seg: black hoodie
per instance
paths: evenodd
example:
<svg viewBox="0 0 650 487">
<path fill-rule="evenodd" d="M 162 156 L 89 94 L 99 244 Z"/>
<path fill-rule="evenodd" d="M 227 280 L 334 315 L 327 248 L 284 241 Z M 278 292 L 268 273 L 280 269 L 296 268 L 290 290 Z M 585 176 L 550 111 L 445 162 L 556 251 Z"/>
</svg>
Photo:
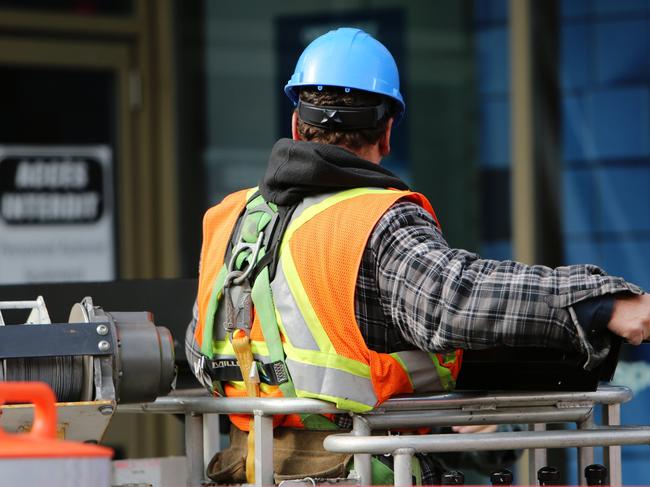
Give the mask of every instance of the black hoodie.
<svg viewBox="0 0 650 487">
<path fill-rule="evenodd" d="M 358 157 L 351 152 L 339 146 L 285 139 L 280 139 L 274 146 L 271 152 L 267 169 L 259 188 L 262 195 L 266 200 L 281 205 L 291 205 L 297 203 L 306 197 L 329 192 L 361 187 L 393 188 L 407 191 L 407 185 L 388 170 L 376 164 Z"/>
</svg>

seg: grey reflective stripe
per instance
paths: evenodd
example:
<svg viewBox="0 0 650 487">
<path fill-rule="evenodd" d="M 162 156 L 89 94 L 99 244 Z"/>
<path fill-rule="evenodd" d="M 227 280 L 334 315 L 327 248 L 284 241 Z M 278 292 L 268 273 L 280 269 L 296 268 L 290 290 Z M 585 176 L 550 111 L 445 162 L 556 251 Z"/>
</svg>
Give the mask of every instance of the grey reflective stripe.
<svg viewBox="0 0 650 487">
<path fill-rule="evenodd" d="M 335 192 L 331 192 L 329 193 L 321 194 L 316 196 L 312 196 L 304 198 L 297 206 L 292 215 L 291 221 L 293 221 L 303 213 L 309 207 L 322 202 L 332 196 L 333 196 L 339 193 Z"/>
<path fill-rule="evenodd" d="M 371 380 L 337 369 L 307 364 L 295 361 L 287 357 L 286 363 L 294 383 L 296 390 L 336 397 L 361 403 L 373 407 L 378 403 Z"/>
<path fill-rule="evenodd" d="M 298 205 L 294 211 L 291 221 L 295 220 L 298 217 L 307 209 L 311 206 L 318 204 L 333 196 L 337 195 L 341 192 L 332 192 L 328 193 L 307 197 L 302 200 Z M 383 190 L 386 188 L 374 187 L 369 187 L 365 189 L 378 190 Z"/>
<path fill-rule="evenodd" d="M 288 339 L 294 347 L 307 350 L 320 350 L 308 326 L 305 321 L 291 292 L 283 270 L 282 265 L 278 265 L 275 277 L 271 285 L 275 307 L 279 314 L 285 329 L 289 335 Z"/>
<path fill-rule="evenodd" d="M 269 357 L 265 355 L 257 354 L 259 353 L 254 353 L 253 356 L 254 359 L 259 362 L 264 364 L 271 363 L 271 361 Z"/>
<path fill-rule="evenodd" d="M 274 305 L 280 316 L 282 323 L 290 338 L 289 339 L 292 345 L 297 348 L 315 351 L 320 349 L 299 309 L 294 297 L 290 290 L 283 268 L 281 261 L 277 266 L 275 277 L 271 284 Z M 296 207 L 288 226 L 308 208 L 323 201 L 337 193 L 328 193 L 320 195 L 306 198 Z"/>
<path fill-rule="evenodd" d="M 410 377 L 415 392 L 437 392 L 445 390 L 440 381 L 437 369 L 432 357 L 428 353 L 420 351 L 405 351 L 396 353 L 405 366 Z"/>
</svg>

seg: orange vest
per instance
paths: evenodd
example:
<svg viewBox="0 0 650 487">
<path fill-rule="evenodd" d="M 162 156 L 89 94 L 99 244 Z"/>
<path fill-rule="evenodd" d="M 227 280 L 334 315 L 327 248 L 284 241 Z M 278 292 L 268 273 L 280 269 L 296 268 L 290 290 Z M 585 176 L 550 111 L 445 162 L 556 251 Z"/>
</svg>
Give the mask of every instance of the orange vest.
<svg viewBox="0 0 650 487">
<path fill-rule="evenodd" d="M 421 194 L 404 191 L 360 188 L 306 199 L 298 207 L 282 239 L 277 273 L 271 288 L 288 370 L 294 382 L 297 396 L 329 400 L 336 403 L 338 407 L 358 412 L 368 410 L 397 394 L 446 390 L 453 387 L 461 362 L 461 351 L 449 354 L 431 354 L 416 350 L 391 354 L 379 353 L 367 348 L 355 317 L 355 295 L 359 266 L 370 235 L 380 218 L 392 205 L 401 200 L 411 201 L 423 207 L 437 220 L 428 200 Z M 222 267 L 230 237 L 252 191 L 244 190 L 230 195 L 206 213 L 204 220 L 198 295 L 199 317 L 195 335 L 200 347 L 206 339 L 204 329 L 211 301 L 215 300 L 213 286 Z M 264 339 L 258 315 L 254 313 L 251 341 L 259 344 L 257 357 L 263 360 Z M 246 390 L 236 383 L 226 383 L 223 391 L 229 396 L 246 396 Z M 297 416 L 275 417 L 275 425 L 297 426 L 301 424 Z M 240 429 L 248 430 L 248 416 L 230 416 Z M 282 395 L 276 386 L 262 387 L 262 396 L 277 396 Z M 217 342 L 222 324 L 214 320 L 213 341 Z M 230 356 L 217 346 L 214 353 L 217 358 Z"/>
</svg>

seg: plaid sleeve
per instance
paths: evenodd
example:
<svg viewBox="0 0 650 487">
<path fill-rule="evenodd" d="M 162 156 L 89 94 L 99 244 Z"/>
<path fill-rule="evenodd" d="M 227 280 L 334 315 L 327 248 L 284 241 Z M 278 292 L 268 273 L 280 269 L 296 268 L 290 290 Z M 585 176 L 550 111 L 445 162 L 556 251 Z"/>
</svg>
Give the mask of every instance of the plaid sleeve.
<svg viewBox="0 0 650 487">
<path fill-rule="evenodd" d="M 618 277 L 611 277 L 594 265 L 574 265 L 555 268 L 525 265 L 514 261 L 498 261 L 482 259 L 476 254 L 465 250 L 450 248 L 428 213 L 413 203 L 403 202 L 395 205 L 381 218 L 371 236 L 368 246 L 375 258 L 377 279 L 384 313 L 398 328 L 404 339 L 420 349 L 434 352 L 447 351 L 458 348 L 473 349 L 497 346 L 539 346 L 580 352 L 585 358 L 585 368 L 594 367 L 609 351 L 606 343 L 596 350 L 578 324 L 572 305 L 589 298 L 619 292 L 643 293 L 639 288 Z"/>
</svg>

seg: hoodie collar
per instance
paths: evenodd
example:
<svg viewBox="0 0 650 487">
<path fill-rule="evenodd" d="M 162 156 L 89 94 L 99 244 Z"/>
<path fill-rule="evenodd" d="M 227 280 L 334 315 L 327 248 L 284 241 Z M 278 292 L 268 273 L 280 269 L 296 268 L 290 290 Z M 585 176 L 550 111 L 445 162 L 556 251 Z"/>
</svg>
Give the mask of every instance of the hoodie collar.
<svg viewBox="0 0 650 487">
<path fill-rule="evenodd" d="M 277 141 L 271 152 L 266 172 L 260 185 L 260 192 L 267 201 L 286 206 L 296 204 L 306 197 L 334 191 L 339 191 L 359 187 L 378 187 L 405 190 L 409 187 L 400 179 L 388 170 L 376 164 L 360 158 L 353 153 L 339 146 L 293 140 L 284 138 Z"/>
</svg>

